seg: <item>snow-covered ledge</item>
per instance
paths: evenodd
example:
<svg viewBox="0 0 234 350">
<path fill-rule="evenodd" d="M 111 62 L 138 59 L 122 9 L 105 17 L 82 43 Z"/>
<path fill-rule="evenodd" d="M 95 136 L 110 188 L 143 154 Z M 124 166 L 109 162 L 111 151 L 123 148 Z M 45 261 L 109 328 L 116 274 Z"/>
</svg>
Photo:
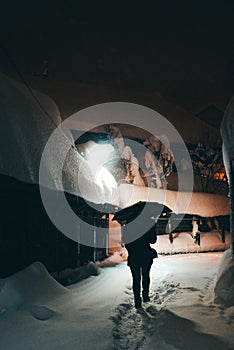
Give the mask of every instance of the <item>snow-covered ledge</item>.
<svg viewBox="0 0 234 350">
<path fill-rule="evenodd" d="M 224 215 L 229 215 L 230 211 L 229 200 L 226 196 L 214 194 L 201 193 L 187 192 L 180 192 L 174 191 L 127 184 L 119 184 L 119 206 L 123 208 L 131 205 L 140 201 L 153 202 L 157 202 L 165 205 L 171 209 L 174 213 L 179 214 L 185 214 L 198 215 L 204 217 L 212 217 Z"/>
</svg>

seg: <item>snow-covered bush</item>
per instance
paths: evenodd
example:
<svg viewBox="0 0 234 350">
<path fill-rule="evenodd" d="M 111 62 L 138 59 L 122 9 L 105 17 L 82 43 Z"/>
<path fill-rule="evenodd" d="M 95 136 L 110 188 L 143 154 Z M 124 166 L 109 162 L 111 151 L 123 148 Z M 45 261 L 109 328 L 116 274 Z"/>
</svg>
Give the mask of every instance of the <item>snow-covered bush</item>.
<svg viewBox="0 0 234 350">
<path fill-rule="evenodd" d="M 170 143 L 168 139 L 165 135 L 157 136 L 151 135 L 144 140 L 142 147 L 145 151 L 142 159 L 141 154 L 138 154 L 138 150 L 133 147 L 137 145 L 133 142 L 129 146 L 123 136 L 121 131 L 117 125 L 108 125 L 107 130 L 110 140 L 118 152 L 120 157 L 126 160 L 128 165 L 128 176 L 133 184 L 157 188 L 166 188 L 167 183 L 166 179 L 171 173 L 173 169 L 174 159 L 173 155 L 170 149 Z"/>
</svg>

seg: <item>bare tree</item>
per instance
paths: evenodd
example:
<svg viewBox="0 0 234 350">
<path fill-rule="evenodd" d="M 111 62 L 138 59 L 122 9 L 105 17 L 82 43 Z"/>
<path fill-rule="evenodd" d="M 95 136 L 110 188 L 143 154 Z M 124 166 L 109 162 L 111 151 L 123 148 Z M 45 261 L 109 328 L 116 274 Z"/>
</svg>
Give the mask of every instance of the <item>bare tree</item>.
<svg viewBox="0 0 234 350">
<path fill-rule="evenodd" d="M 212 145 L 206 145 L 199 142 L 194 148 L 190 149 L 190 154 L 194 169 L 194 173 L 199 176 L 201 182 L 202 192 L 209 192 L 210 186 L 215 180 L 216 187 L 221 185 L 222 183 L 227 181 L 227 179 L 222 157 L 222 146 L 220 140 L 216 144 Z"/>
</svg>

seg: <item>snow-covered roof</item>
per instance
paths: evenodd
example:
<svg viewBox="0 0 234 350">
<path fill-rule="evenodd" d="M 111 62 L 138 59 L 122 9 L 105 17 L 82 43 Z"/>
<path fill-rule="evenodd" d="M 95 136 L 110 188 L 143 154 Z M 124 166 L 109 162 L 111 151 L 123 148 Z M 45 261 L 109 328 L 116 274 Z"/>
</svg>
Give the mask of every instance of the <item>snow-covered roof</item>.
<svg viewBox="0 0 234 350">
<path fill-rule="evenodd" d="M 177 130 L 185 142 L 190 143 L 197 143 L 205 133 L 209 135 L 209 141 L 215 141 L 219 136 L 219 131 L 215 128 L 200 120 L 191 113 L 176 105 L 170 104 L 165 100 L 154 94 L 143 93 L 136 90 L 117 89 L 109 87 L 89 85 L 70 81 L 54 80 L 50 78 L 44 79 L 42 78 L 28 77 L 28 80 L 32 86 L 44 92 L 53 98 L 56 102 L 61 113 L 62 118 L 64 119 L 83 109 L 97 104 L 111 102 L 126 102 L 138 104 L 152 109 L 159 113 L 169 121 Z M 136 131 L 125 127 L 124 130 L 124 136 L 138 137 L 141 135 L 135 135 Z M 89 124 L 82 126 L 85 127 L 90 128 Z"/>
<path fill-rule="evenodd" d="M 35 90 L 30 90 L 26 86 L 15 81 L 0 73 L 0 99 L 1 103 L 0 118 L 0 145 L 1 149 L 0 162 L 0 174 L 11 176 L 28 183 L 39 183 L 39 171 L 41 163 L 49 181 L 41 184 L 54 189 L 62 190 L 79 195 L 94 203 L 103 203 L 118 204 L 118 194 L 109 189 L 107 185 L 96 183 L 90 165 L 79 154 L 75 148 L 71 148 L 73 141 L 72 135 L 68 129 L 57 129 L 61 122 L 61 117 L 56 104 L 51 98 Z M 182 200 L 177 201 L 178 192 L 167 191 L 166 202 L 162 202 L 162 198 L 159 194 L 160 190 L 138 186 L 121 185 L 126 187 L 125 198 L 128 192 L 133 201 L 157 201 L 166 205 L 176 212 L 184 212 L 181 203 L 188 202 L 188 196 L 184 193 L 179 195 Z M 200 202 L 200 195 L 193 194 L 191 204 L 189 204 L 186 212 L 203 216 L 225 215 L 229 213 L 228 199 L 221 200 L 219 196 L 206 195 Z M 48 140 L 56 128 L 57 133 L 49 148 L 44 149 Z M 129 204 L 124 203 L 120 189 L 120 199 L 122 207 Z M 194 128 L 203 128 L 202 124 L 195 123 Z M 186 117 L 183 113 L 181 123 L 185 123 Z M 76 93 L 74 90 L 71 97 L 75 98 Z M 81 183 L 83 187 L 83 192 L 80 187 Z M 64 176 L 61 178 L 62 170 Z"/>
<path fill-rule="evenodd" d="M 0 174 L 7 175 L 27 183 L 41 184 L 45 187 L 57 190 L 66 191 L 77 195 L 81 195 L 86 199 L 95 203 L 111 202 L 112 198 L 112 192 L 107 187 L 103 190 L 102 186 L 96 182 L 88 162 L 84 160 L 73 145 L 74 141 L 70 131 L 61 125 L 61 117 L 56 104 L 52 99 L 36 90 L 31 90 L 27 86 L 9 78 L 5 74 L 0 74 L 0 146 L 1 150 L 0 159 Z M 79 183 L 82 183 L 83 191 L 80 188 Z"/>
<path fill-rule="evenodd" d="M 0 74 L 0 141 L 1 154 L 0 155 L 0 173 L 15 177 L 20 180 L 31 183 L 38 183 L 39 179 L 39 166 L 42 153 L 46 143 L 50 135 L 61 122 L 60 114 L 56 104 L 51 98 L 35 90 L 29 90 L 26 86 L 11 79 L 4 74 Z"/>
</svg>

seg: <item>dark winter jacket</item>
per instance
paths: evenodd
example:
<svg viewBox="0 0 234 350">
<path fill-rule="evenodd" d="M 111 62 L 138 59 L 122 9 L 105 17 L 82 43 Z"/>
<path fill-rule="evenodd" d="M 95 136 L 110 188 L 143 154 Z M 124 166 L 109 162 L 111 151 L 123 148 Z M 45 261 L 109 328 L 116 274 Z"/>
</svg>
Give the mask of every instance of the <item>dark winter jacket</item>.
<svg viewBox="0 0 234 350">
<path fill-rule="evenodd" d="M 131 266 L 135 267 L 144 266 L 148 264 L 152 264 L 153 260 L 153 259 L 157 257 L 157 253 L 155 249 L 151 248 L 150 244 L 155 243 L 156 243 L 157 237 L 155 232 L 155 228 L 154 226 L 149 230 L 145 233 L 145 234 L 134 241 L 129 243 L 125 244 L 125 246 L 128 252 L 128 265 Z M 126 229 L 125 235 L 127 235 L 127 231 Z M 124 241 L 124 236 L 123 239 Z"/>
</svg>

